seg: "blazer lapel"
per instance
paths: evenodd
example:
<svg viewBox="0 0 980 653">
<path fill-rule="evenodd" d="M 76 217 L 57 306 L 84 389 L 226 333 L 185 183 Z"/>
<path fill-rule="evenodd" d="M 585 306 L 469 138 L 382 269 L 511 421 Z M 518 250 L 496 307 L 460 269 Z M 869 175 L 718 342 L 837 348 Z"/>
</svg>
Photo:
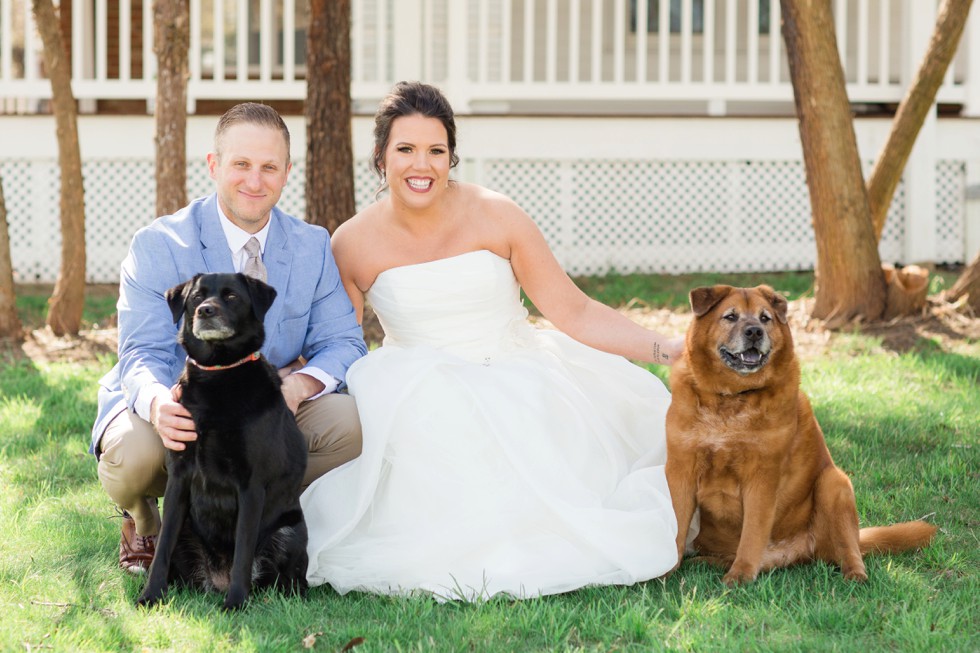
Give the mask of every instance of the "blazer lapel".
<svg viewBox="0 0 980 653">
<path fill-rule="evenodd" d="M 215 193 L 207 203 L 201 217 L 201 242 L 202 252 L 208 273 L 234 272 L 234 266 L 227 240 L 221 226 L 217 210 L 217 197 Z"/>
<path fill-rule="evenodd" d="M 267 239 L 263 258 L 267 271 L 267 282 L 277 290 L 277 299 L 273 304 L 265 319 L 268 331 L 270 325 L 278 324 L 284 306 L 287 300 L 287 294 L 291 265 L 288 243 L 288 235 L 277 209 L 272 210 L 270 229 Z"/>
</svg>

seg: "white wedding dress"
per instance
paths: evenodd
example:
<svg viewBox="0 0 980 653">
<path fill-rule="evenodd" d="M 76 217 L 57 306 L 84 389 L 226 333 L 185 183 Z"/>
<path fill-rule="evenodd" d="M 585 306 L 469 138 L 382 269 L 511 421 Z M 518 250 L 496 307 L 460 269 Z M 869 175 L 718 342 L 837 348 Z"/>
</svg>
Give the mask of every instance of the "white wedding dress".
<svg viewBox="0 0 980 653">
<path fill-rule="evenodd" d="M 630 584 L 663 575 L 676 564 L 676 525 L 665 477 L 665 414 L 671 397 L 658 378 L 623 358 L 594 350 L 556 331 L 530 326 L 509 261 L 483 249 L 446 259 L 390 269 L 380 274 L 366 296 L 378 315 L 386 335 L 383 345 L 355 363 L 348 373 L 349 392 L 356 400 L 363 428 L 363 454 L 315 481 L 301 497 L 309 532 L 310 584 L 330 583 L 339 593 L 357 590 L 389 594 L 428 594 L 440 599 L 480 600 L 501 593 L 519 598 L 558 593 L 596 584 Z"/>
</svg>

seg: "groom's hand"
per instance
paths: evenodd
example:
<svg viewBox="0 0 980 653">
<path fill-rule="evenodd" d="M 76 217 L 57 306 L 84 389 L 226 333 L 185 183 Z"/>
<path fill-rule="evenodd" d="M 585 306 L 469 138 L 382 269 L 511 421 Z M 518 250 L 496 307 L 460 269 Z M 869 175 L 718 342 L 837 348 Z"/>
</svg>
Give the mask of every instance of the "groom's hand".
<svg viewBox="0 0 980 653">
<path fill-rule="evenodd" d="M 283 381 L 281 390 L 289 410 L 295 415 L 301 402 L 323 391 L 325 387 L 323 383 L 311 376 L 300 371 L 295 373 L 288 371 L 283 376 L 283 371 L 291 369 L 287 367 L 279 371 Z"/>
<path fill-rule="evenodd" d="M 188 410 L 179 402 L 180 396 L 180 386 L 176 385 L 170 390 L 163 390 L 155 396 L 150 405 L 150 422 L 157 432 L 165 448 L 175 451 L 183 451 L 186 447 L 186 443 L 195 441 L 197 437 L 194 423 Z"/>
</svg>

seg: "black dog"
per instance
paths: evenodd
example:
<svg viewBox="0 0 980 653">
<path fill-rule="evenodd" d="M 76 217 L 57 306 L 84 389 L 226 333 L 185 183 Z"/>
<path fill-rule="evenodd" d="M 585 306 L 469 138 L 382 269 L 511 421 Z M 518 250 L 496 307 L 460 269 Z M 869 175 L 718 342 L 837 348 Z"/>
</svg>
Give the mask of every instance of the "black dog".
<svg viewBox="0 0 980 653">
<path fill-rule="evenodd" d="M 227 591 L 224 609 L 242 608 L 251 588 L 273 587 L 305 594 L 307 587 L 307 529 L 298 499 L 307 457 L 305 441 L 280 391 L 281 381 L 276 369 L 257 353 L 264 340 L 263 318 L 277 295 L 271 286 L 242 274 L 204 274 L 168 290 L 166 295 L 176 323 L 184 317 L 179 339 L 189 356 L 180 382 L 180 401 L 192 415 L 198 437 L 182 451 L 167 451 L 168 478 L 164 499 L 164 514 L 156 554 L 138 605 L 152 605 L 160 600 L 172 580 L 205 590 Z"/>
</svg>

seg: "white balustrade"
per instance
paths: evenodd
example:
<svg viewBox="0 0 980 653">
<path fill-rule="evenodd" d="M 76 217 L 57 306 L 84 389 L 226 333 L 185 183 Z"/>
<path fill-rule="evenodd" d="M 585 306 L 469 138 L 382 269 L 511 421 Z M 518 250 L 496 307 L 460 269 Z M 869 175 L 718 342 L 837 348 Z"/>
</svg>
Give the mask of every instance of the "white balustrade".
<svg viewBox="0 0 980 653">
<path fill-rule="evenodd" d="M 352 0 L 352 95 L 356 107 L 371 107 L 396 80 L 420 79 L 439 85 L 453 100 L 458 113 L 655 113 L 662 112 L 722 115 L 747 110 L 782 113 L 792 110 L 792 92 L 781 34 L 778 0 Z M 308 3 L 303 0 L 191 0 L 189 107 L 192 113 L 198 101 L 212 99 L 302 100 L 305 96 L 305 38 L 309 21 Z M 152 0 L 73 0 L 70 19 L 73 90 L 84 111 L 96 112 L 98 100 L 123 99 L 147 100 L 147 111 L 153 107 L 155 64 L 152 45 Z M 920 61 L 925 45 L 915 34 L 931 31 L 938 0 L 833 0 L 837 38 L 851 101 L 860 104 L 894 104 L 901 100 L 909 69 Z M 0 0 L 0 113 L 35 113 L 51 95 L 42 73 L 40 46 L 26 0 Z M 980 21 L 974 13 L 956 59 L 939 92 L 939 103 L 965 106 L 965 115 L 980 115 L 980 45 L 975 37 Z M 134 58 L 142 60 L 142 71 L 132 71 Z"/>
</svg>

